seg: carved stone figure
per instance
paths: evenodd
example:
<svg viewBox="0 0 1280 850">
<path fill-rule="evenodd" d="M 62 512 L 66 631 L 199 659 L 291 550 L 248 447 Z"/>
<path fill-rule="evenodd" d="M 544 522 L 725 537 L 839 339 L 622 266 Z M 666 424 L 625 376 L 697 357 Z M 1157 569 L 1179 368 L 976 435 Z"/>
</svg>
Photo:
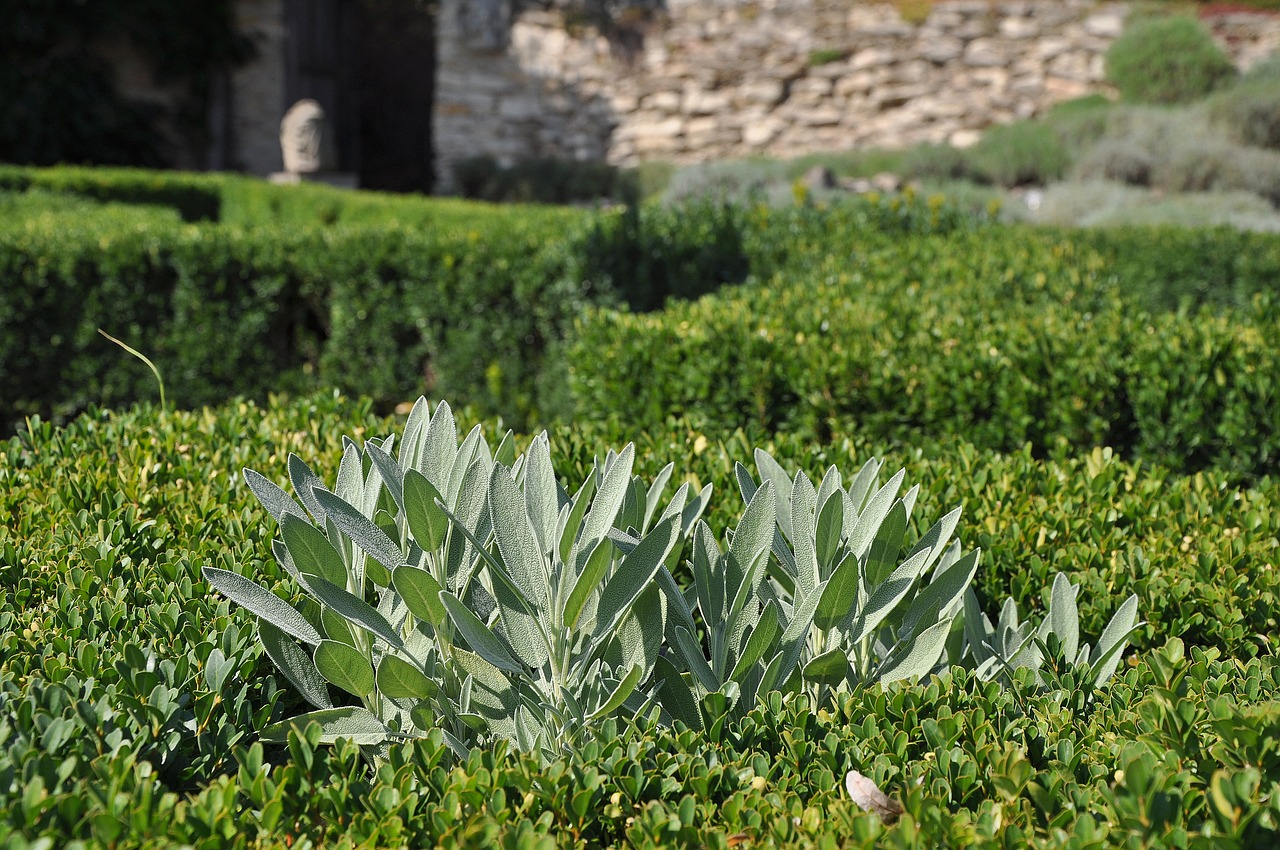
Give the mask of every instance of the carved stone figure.
<svg viewBox="0 0 1280 850">
<path fill-rule="evenodd" d="M 311 99 L 303 99 L 294 104 L 286 113 L 281 123 L 280 138 L 285 172 L 295 174 L 312 174 L 333 170 L 335 165 L 332 153 L 332 142 L 325 132 L 325 113 L 319 103 Z"/>
</svg>

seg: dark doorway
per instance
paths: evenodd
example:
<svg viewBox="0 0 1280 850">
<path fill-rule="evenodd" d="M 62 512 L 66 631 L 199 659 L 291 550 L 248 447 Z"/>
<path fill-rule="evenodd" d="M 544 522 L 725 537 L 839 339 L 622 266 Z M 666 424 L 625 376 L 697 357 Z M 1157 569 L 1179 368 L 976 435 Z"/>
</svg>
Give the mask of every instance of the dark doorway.
<svg viewBox="0 0 1280 850">
<path fill-rule="evenodd" d="M 424 0 L 286 0 L 287 29 L 286 66 L 286 108 L 301 98 L 315 98 L 325 110 L 327 124 L 333 131 L 340 170 L 358 172 L 361 188 L 430 192 L 432 185 L 431 121 L 435 65 L 435 7 Z"/>
<path fill-rule="evenodd" d="M 358 171 L 361 158 L 357 116 L 358 112 L 357 74 L 354 62 L 358 21 L 354 0 L 286 0 L 285 110 L 302 98 L 315 99 L 325 111 L 326 127 L 333 131 L 339 171 Z"/>
<path fill-rule="evenodd" d="M 359 0 L 360 31 L 359 48 L 360 95 L 359 128 L 362 152 L 360 178 L 362 187 L 385 190 L 431 192 L 433 180 L 431 125 L 435 69 L 435 4 L 417 0 Z"/>
</svg>

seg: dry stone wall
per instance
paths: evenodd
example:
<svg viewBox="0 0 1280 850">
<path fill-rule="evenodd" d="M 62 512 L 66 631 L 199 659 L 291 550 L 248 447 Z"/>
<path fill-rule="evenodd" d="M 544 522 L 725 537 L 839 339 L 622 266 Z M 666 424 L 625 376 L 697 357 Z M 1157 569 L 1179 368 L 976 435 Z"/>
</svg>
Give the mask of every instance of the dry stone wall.
<svg viewBox="0 0 1280 850">
<path fill-rule="evenodd" d="M 653 158 L 683 163 L 757 155 L 782 156 L 866 146 L 899 147 L 925 141 L 970 144 L 984 127 L 1037 115 L 1056 102 L 1103 90 L 1103 54 L 1123 29 L 1128 12 L 1126 4 L 1070 0 L 941 0 L 921 23 L 909 23 L 891 5 L 829 0 L 669 0 L 660 12 L 635 16 L 608 36 L 551 3 L 529 5 L 509 0 L 444 0 L 439 4 L 435 140 L 439 185 L 448 190 L 455 162 L 485 153 L 505 164 L 534 157 L 562 157 L 630 165 Z M 1280 47 L 1280 17 L 1249 15 L 1216 21 L 1217 37 L 1244 67 Z"/>
</svg>

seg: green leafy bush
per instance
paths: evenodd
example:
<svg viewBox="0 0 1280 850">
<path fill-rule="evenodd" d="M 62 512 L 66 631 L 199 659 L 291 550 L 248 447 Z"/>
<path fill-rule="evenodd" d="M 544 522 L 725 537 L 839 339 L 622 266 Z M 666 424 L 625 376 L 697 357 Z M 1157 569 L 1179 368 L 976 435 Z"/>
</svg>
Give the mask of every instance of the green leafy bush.
<svg viewBox="0 0 1280 850">
<path fill-rule="evenodd" d="M 1280 73 L 1246 76 L 1241 82 L 1215 95 L 1210 105 L 1211 112 L 1216 120 L 1226 127 L 1233 138 L 1243 144 L 1280 150 L 1280 95 L 1276 92 L 1280 84 Z M 1280 62 L 1273 61 L 1274 65 L 1280 66 Z"/>
<path fill-rule="evenodd" d="M 822 705 L 833 693 L 925 676 L 968 663 L 988 678 L 1025 667 L 1037 671 L 1046 652 L 1061 650 L 1099 686 L 1109 679 L 1136 624 L 1136 596 L 1123 604 L 1094 653 L 1080 643 L 1075 587 L 1056 579 L 1050 616 L 1038 630 L 1017 624 L 1011 601 L 994 629 L 983 619 L 971 590 L 979 558 L 951 543 L 960 509 L 941 519 L 899 560 L 918 487 L 899 497 L 904 470 L 877 489 L 880 461 L 868 462 L 845 490 L 839 470 L 830 466 L 817 489 L 803 471 L 790 478 L 767 452 L 755 451 L 760 484 L 739 464 L 735 472 L 746 506 L 725 552 L 700 517 L 711 486 L 692 496 L 686 483 L 662 506 L 670 465 L 651 486 L 632 474 L 634 447 L 607 454 L 572 496 L 557 481 L 545 432 L 518 458 L 509 434 L 493 453 L 476 427 L 459 448 L 454 415 L 444 403 L 431 415 L 423 398 L 410 414 L 396 454 L 394 437 L 346 443 L 333 490 L 293 454 L 288 473 L 301 504 L 257 472 L 245 471 L 246 482 L 280 526 L 274 556 L 310 597 L 301 611 L 236 572 L 206 566 L 202 574 L 213 587 L 257 616 L 263 649 L 315 710 L 266 729 L 263 737 L 278 743 L 315 721 L 323 743 L 351 738 L 381 761 L 389 744 L 439 731 L 460 759 L 500 738 L 550 760 L 575 748 L 610 716 L 642 714 L 658 701 L 666 718 L 697 729 L 749 711 L 767 693 L 802 686 Z M 693 588 L 682 590 L 671 572 L 691 531 Z M 334 706 L 326 682 L 361 700 L 361 706 Z"/>
<path fill-rule="evenodd" d="M 1175 16 L 1142 19 L 1126 28 L 1124 34 L 1111 45 L 1105 56 L 1107 80 L 1116 86 L 1125 100 L 1142 103 L 1164 104 L 1185 103 L 1201 98 L 1235 78 L 1236 69 L 1204 28 L 1194 18 Z"/>
<path fill-rule="evenodd" d="M 511 417 L 527 416 L 540 404 L 534 390 L 545 350 L 573 320 L 581 296 L 565 277 L 555 242 L 576 216 L 565 210 L 470 210 L 470 218 L 450 213 L 457 208 L 446 203 L 434 228 L 389 224 L 346 227 L 259 225 L 251 229 L 214 225 L 184 227 L 140 210 L 116 206 L 73 214 L 7 219 L 0 228 L 0 266 L 10 284 L 0 302 L 0 409 L 6 422 L 33 412 L 66 415 L 91 403 L 110 404 L 154 395 L 151 376 L 97 335 L 100 327 L 148 355 L 156 362 L 177 405 L 213 403 L 233 392 L 258 395 L 315 385 L 359 386 L 383 403 L 396 403 L 431 387 L 450 388 Z"/>
<path fill-rule="evenodd" d="M 1003 688 L 958 669 L 921 683 L 859 689 L 820 707 L 803 695 L 766 697 L 755 709 L 698 730 L 666 727 L 644 714 L 635 725 L 606 720 L 578 754 L 544 762 L 501 744 L 456 760 L 440 732 L 388 750 L 382 769 L 370 774 L 356 744 L 319 745 L 317 727 L 275 746 L 253 740 L 269 725 L 308 709 L 263 653 L 249 612 L 209 592 L 199 573 L 205 565 L 249 575 L 289 602 L 300 599 L 298 585 L 268 553 L 273 533 L 248 485 L 228 468 L 283 471 L 288 451 L 308 452 L 317 477 L 334 482 L 343 456 L 342 436 L 399 432 L 404 423 L 374 417 L 368 404 L 326 395 L 263 406 L 237 402 L 203 412 L 97 411 L 59 429 L 42 422 L 0 446 L 0 735 L 0 776 L 22 779 L 0 785 L 0 830 L 12 844 L 229 847 L 322 846 L 670 846 L 676 842 L 719 847 L 748 839 L 781 847 L 1008 844 L 1116 848 L 1176 842 L 1181 831 L 1218 843 L 1268 844 L 1274 828 L 1280 670 L 1267 648 L 1276 628 L 1275 542 L 1280 533 L 1274 478 L 1243 490 L 1217 470 L 1186 477 L 1100 451 L 1036 460 L 1028 451 L 990 455 L 958 441 L 926 440 L 907 449 L 843 434 L 821 444 L 787 432 L 764 437 L 778 462 L 820 480 L 827 466 L 857 470 L 857 460 L 877 455 L 920 485 L 921 504 L 965 504 L 964 542 L 984 550 L 973 590 L 992 611 L 1005 593 L 1036 620 L 1051 607 L 1055 572 L 1079 585 L 1080 632 L 1102 634 L 1120 586 L 1132 589 L 1147 620 L 1132 639 L 1140 650 L 1088 704 L 1087 676 L 1044 664 L 1045 691 L 1024 673 Z M 635 474 L 652 480 L 667 461 L 726 495 L 708 505 L 707 525 L 730 529 L 739 512 L 733 468 L 758 442 L 735 432 L 705 434 L 683 420 L 649 431 L 586 420 L 551 432 L 552 465 L 568 481 L 583 481 L 600 445 L 636 440 Z M 907 810 L 893 827 L 855 807 L 840 785 L 851 769 L 862 771 Z M 503 436 L 487 423 L 481 430 L 492 446 Z M 462 432 L 475 421 L 460 411 Z"/>
<path fill-rule="evenodd" d="M 907 150 L 902 157 L 901 167 L 902 173 L 906 176 L 922 180 L 955 180 L 969 176 L 969 163 L 965 152 L 950 145 L 944 144 L 921 144 Z"/>
<path fill-rule="evenodd" d="M 1060 178 L 1065 172 L 1069 163 L 1068 152 L 1056 133 L 1046 124 L 1035 121 L 1024 121 L 1011 124 L 992 127 L 985 132 L 977 143 L 964 153 L 968 171 L 979 180 L 1007 187 L 1031 184 L 1044 185 Z"/>
<path fill-rule="evenodd" d="M 723 202 L 703 201 L 672 207 L 627 207 L 602 214 L 567 246 L 567 276 L 588 291 L 617 299 L 639 312 L 661 308 L 668 298 L 693 298 L 745 279 L 751 266 L 743 244 L 747 222 L 739 209 Z"/>
<path fill-rule="evenodd" d="M 568 357 L 577 410 L 607 410 L 624 422 L 658 424 L 671 415 L 689 415 L 715 429 L 754 426 L 767 433 L 788 428 L 822 439 L 833 430 L 855 427 L 880 437 L 908 440 L 914 435 L 959 434 L 985 448 L 1012 451 L 1029 442 L 1041 454 L 1062 442 L 1081 450 L 1103 444 L 1187 471 L 1211 463 L 1248 475 L 1265 474 L 1276 451 L 1272 394 L 1249 373 L 1222 400 L 1221 418 L 1174 417 L 1180 439 L 1151 439 L 1153 423 L 1134 401 L 1164 383 L 1162 361 L 1150 347 L 1156 328 L 1182 328 L 1194 336 L 1213 326 L 1215 339 L 1228 351 L 1273 334 L 1275 310 L 1250 298 L 1271 290 L 1278 243 L 1271 235 L 1182 232 L 1060 234 L 991 227 L 902 240 L 863 232 L 830 239 L 825 260 L 804 269 L 645 317 L 598 309 L 583 322 Z M 1141 310 L 1173 308 L 1187 298 L 1209 305 L 1238 305 L 1228 316 L 1147 316 Z M 1215 375 L 1215 351 L 1188 346 L 1180 355 L 1188 373 Z M 1238 443 L 1227 421 L 1255 432 Z"/>
<path fill-rule="evenodd" d="M 454 177 L 462 196 L 485 201 L 551 204 L 562 204 L 611 198 L 621 200 L 630 199 L 638 193 L 639 187 L 617 168 L 604 163 L 548 158 L 523 160 L 504 168 L 492 156 L 483 155 L 462 160 L 454 165 Z"/>
</svg>

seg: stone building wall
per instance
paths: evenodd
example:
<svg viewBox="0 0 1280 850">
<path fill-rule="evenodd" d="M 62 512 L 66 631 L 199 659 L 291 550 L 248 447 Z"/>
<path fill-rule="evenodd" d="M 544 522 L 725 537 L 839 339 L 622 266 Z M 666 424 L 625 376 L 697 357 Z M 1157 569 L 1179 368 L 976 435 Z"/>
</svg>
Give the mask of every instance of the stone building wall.
<svg viewBox="0 0 1280 850">
<path fill-rule="evenodd" d="M 231 167 L 261 176 L 280 171 L 283 166 L 279 139 L 281 119 L 286 108 L 285 37 L 284 0 L 238 0 L 235 9 L 237 28 L 253 40 L 256 50 L 255 60 L 231 71 L 230 100 Z"/>
<path fill-rule="evenodd" d="M 668 0 L 664 12 L 630 22 L 629 39 L 609 38 L 543 3 L 534 7 L 495 0 L 440 0 L 434 131 L 438 186 L 450 189 L 455 162 L 484 153 L 506 164 L 533 157 L 563 157 L 630 165 L 655 158 L 682 163 L 757 155 L 786 156 L 864 146 L 899 147 L 925 141 L 967 144 L 985 127 L 1039 114 L 1054 103 L 1104 89 L 1102 55 L 1123 29 L 1128 6 L 1087 0 L 941 0 L 921 24 L 906 23 L 892 5 L 834 0 Z M 1217 19 L 1214 33 L 1242 67 L 1280 48 L 1280 16 L 1245 15 Z"/>
</svg>

